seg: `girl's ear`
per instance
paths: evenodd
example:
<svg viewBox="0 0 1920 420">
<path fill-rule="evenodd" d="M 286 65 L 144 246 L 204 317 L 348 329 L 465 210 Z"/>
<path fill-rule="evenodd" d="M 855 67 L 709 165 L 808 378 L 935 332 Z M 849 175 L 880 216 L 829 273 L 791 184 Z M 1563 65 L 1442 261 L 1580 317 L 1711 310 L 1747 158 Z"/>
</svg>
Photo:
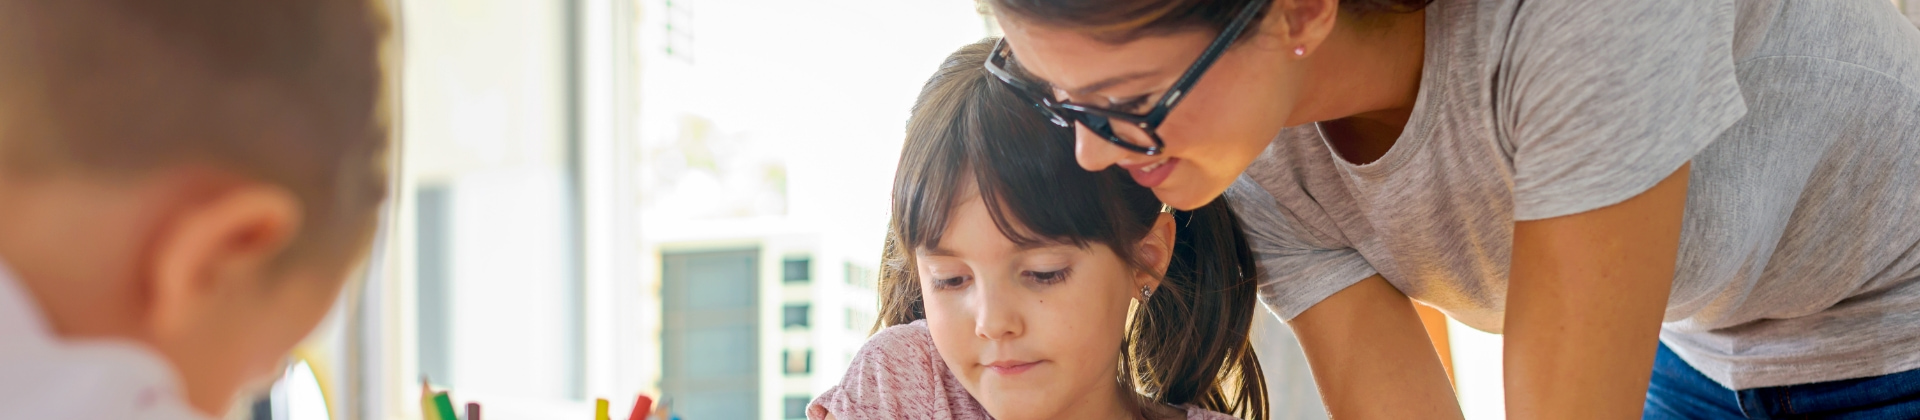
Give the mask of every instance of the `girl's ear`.
<svg viewBox="0 0 1920 420">
<path fill-rule="evenodd" d="M 1172 214 L 1163 212 L 1159 214 L 1149 231 L 1136 247 L 1136 259 L 1153 271 L 1149 273 L 1139 273 L 1136 277 L 1136 286 L 1151 289 L 1158 289 L 1160 279 L 1170 265 L 1171 255 L 1176 239 L 1177 228 Z"/>
</svg>

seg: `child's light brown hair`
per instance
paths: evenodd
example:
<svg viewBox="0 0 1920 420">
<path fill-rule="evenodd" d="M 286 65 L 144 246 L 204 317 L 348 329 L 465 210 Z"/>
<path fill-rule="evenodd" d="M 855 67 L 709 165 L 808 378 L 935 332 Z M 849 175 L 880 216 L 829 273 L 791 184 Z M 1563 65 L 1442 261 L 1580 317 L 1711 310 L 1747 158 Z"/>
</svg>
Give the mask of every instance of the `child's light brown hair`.
<svg viewBox="0 0 1920 420">
<path fill-rule="evenodd" d="M 337 262 L 356 257 L 372 229 L 379 204 L 386 194 L 388 134 L 385 124 L 380 50 L 388 25 L 370 0 L 0 0 L 0 169 L 17 178 L 79 175 L 132 179 L 164 168 L 201 167 L 285 187 L 302 202 L 303 224 L 285 255 L 305 261 Z"/>
<path fill-rule="evenodd" d="M 1135 183 L 1119 167 L 1091 173 L 1075 164 L 1072 129 L 1058 126 L 983 68 L 995 39 L 989 38 L 963 47 L 950 55 L 923 87 L 909 117 L 906 138 L 893 186 L 890 225 L 878 287 L 879 313 L 876 329 L 926 318 L 913 250 L 937 247 L 965 186 L 971 181 L 999 232 L 1016 244 L 1070 244 L 1081 247 L 1108 246 L 1131 269 L 1155 272 L 1127 250 L 1143 241 L 1161 213 L 1161 204 L 1152 191 Z M 1222 198 L 1192 211 L 1174 211 L 1175 241 L 1168 266 L 1155 293 L 1133 309 L 1121 347 L 1118 382 L 1152 403 L 1195 406 L 1249 420 L 1268 417 L 1265 383 L 1248 335 L 1256 312 L 1257 270 L 1254 256 L 1229 203 Z"/>
</svg>

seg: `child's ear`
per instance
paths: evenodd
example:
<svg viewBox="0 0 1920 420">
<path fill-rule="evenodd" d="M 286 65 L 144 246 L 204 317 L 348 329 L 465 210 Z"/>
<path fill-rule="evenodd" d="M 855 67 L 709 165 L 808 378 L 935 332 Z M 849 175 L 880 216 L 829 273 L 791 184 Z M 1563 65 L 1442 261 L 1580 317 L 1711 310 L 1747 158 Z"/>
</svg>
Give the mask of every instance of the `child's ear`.
<svg viewBox="0 0 1920 420">
<path fill-rule="evenodd" d="M 141 274 L 147 283 L 153 333 L 160 335 L 182 332 L 224 303 L 219 300 L 259 289 L 276 258 L 280 256 L 298 230 L 302 217 L 298 199 L 282 187 L 256 183 L 249 183 L 222 189 L 214 195 L 179 207 L 155 239 L 148 264 Z"/>
<path fill-rule="evenodd" d="M 1138 259 L 1154 271 L 1153 273 L 1141 273 L 1140 279 L 1142 287 L 1158 287 L 1159 277 L 1165 273 L 1170 264 L 1172 250 L 1176 241 L 1176 227 L 1172 214 L 1163 212 L 1159 214 L 1149 231 L 1136 247 L 1136 254 Z"/>
</svg>

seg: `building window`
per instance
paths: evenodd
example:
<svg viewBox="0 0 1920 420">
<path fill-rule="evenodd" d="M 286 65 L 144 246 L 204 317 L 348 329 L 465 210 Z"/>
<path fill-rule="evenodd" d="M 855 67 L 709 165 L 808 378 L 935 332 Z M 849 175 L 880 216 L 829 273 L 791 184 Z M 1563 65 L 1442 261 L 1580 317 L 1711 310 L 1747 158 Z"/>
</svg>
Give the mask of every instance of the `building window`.
<svg viewBox="0 0 1920 420">
<path fill-rule="evenodd" d="M 810 271 L 810 258 L 802 257 L 789 259 L 783 261 L 783 281 L 790 283 L 802 283 L 806 282 L 811 278 Z"/>
<path fill-rule="evenodd" d="M 860 331 L 869 329 L 873 327 L 876 321 L 875 317 L 861 310 L 852 308 L 848 308 L 846 311 L 847 329 L 853 331 Z"/>
<path fill-rule="evenodd" d="M 759 409 L 760 373 L 772 366 L 761 367 L 757 356 L 763 342 L 759 335 L 758 289 L 754 286 L 759 276 L 759 249 L 662 254 L 662 302 L 664 323 L 661 339 L 662 357 L 661 390 L 675 399 L 674 410 L 689 419 L 752 418 Z"/>
<path fill-rule="evenodd" d="M 809 305 L 803 304 L 798 304 L 794 305 L 785 305 L 783 312 L 783 328 L 805 328 L 809 326 Z"/>
<path fill-rule="evenodd" d="M 845 267 L 846 283 L 850 285 L 859 286 L 867 288 L 873 288 L 877 279 L 874 270 L 854 263 L 846 263 Z"/>
<path fill-rule="evenodd" d="M 785 409 L 784 418 L 789 419 L 807 419 L 806 410 L 810 403 L 811 398 L 804 396 L 787 396 L 785 399 Z"/>
<path fill-rule="evenodd" d="M 810 349 L 803 350 L 791 349 L 782 351 L 783 361 L 783 372 L 788 375 L 805 375 L 811 373 L 811 364 L 810 366 L 811 353 Z"/>
<path fill-rule="evenodd" d="M 665 26 L 666 38 L 666 46 L 665 51 L 667 56 L 679 59 L 689 64 L 693 63 L 693 46 L 695 38 L 692 24 L 694 19 L 689 0 L 665 0 L 664 5 L 666 20 Z"/>
</svg>

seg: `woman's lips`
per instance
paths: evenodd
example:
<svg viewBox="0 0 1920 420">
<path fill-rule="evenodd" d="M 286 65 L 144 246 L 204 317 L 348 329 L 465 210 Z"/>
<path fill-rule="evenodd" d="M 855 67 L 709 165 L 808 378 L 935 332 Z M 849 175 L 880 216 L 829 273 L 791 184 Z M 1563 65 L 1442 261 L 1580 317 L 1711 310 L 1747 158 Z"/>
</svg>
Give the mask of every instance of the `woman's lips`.
<svg viewBox="0 0 1920 420">
<path fill-rule="evenodd" d="M 994 373 L 1005 376 L 1016 375 L 1027 371 L 1040 364 L 1042 361 L 1023 362 L 1013 361 L 996 362 L 986 365 L 989 370 Z"/>
<path fill-rule="evenodd" d="M 1136 165 L 1121 165 L 1139 185 L 1149 188 L 1155 188 L 1165 181 L 1180 161 L 1178 158 L 1169 158 L 1164 160 Z"/>
</svg>

